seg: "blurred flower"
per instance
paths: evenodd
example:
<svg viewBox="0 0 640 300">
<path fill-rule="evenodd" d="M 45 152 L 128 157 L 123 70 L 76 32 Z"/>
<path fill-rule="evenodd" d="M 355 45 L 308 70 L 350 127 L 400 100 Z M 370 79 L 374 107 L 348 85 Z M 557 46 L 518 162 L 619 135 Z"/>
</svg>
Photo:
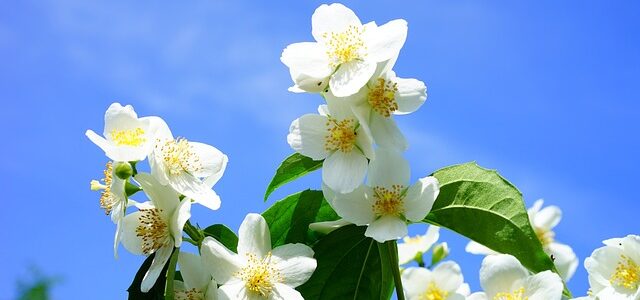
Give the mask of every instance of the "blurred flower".
<svg viewBox="0 0 640 300">
<path fill-rule="evenodd" d="M 345 97 L 356 93 L 366 84 L 374 73 L 378 62 L 386 61 L 398 55 L 406 39 L 407 31 L 407 22 L 401 19 L 391 21 L 379 27 L 373 22 L 363 25 L 353 11 L 341 4 L 336 3 L 329 5 L 324 4 L 317 8 L 312 17 L 312 34 L 317 42 L 306 42 L 291 44 L 282 52 L 281 61 L 289 68 L 296 85 L 295 89 L 313 91 L 309 86 L 314 87 L 307 81 L 318 82 L 318 86 L 326 84 L 327 78 L 331 90 L 336 96 Z"/>
<path fill-rule="evenodd" d="M 178 264 L 183 281 L 174 281 L 175 297 L 176 300 L 216 300 L 218 291 L 217 288 L 217 283 L 213 280 L 211 275 L 206 271 L 204 265 L 200 256 L 185 252 L 180 252 L 178 258 Z"/>
<path fill-rule="evenodd" d="M 308 280 L 316 268 L 316 261 L 313 257 L 314 253 L 311 248 L 303 244 L 286 244 L 271 250 L 271 240 L 268 226 L 262 216 L 258 214 L 248 214 L 239 228 L 238 255 L 232 252 L 214 238 L 208 237 L 204 239 L 201 249 L 201 253 L 204 265 L 216 281 L 221 284 L 218 294 L 221 299 L 277 299 L 288 300 L 303 299 L 299 292 L 294 289 Z"/>
<path fill-rule="evenodd" d="M 591 296 L 603 299 L 624 299 L 635 300 L 640 299 L 640 236 L 634 235 L 628 235 L 627 237 L 621 238 L 617 238 L 604 241 L 605 246 L 597 249 L 585 261 L 585 267 L 589 275 L 589 281 L 591 288 Z"/>
<path fill-rule="evenodd" d="M 98 135 L 92 130 L 87 130 L 86 135 L 91 141 L 101 148 L 110 159 L 117 162 L 141 161 L 145 159 L 152 150 L 155 139 L 155 132 L 159 126 L 163 126 L 164 121 L 157 117 L 147 117 L 139 118 L 131 105 L 123 106 L 118 103 L 114 103 L 109 106 L 104 116 L 105 125 L 102 137 Z"/>
<path fill-rule="evenodd" d="M 180 246 L 182 242 L 182 231 L 185 224 L 190 217 L 191 200 L 187 197 L 180 202 L 177 192 L 170 187 L 161 185 L 154 177 L 146 173 L 140 173 L 135 176 L 135 180 L 140 184 L 144 192 L 149 197 L 150 202 L 136 204 L 139 210 L 124 217 L 122 229 L 122 244 L 130 253 L 141 255 L 148 255 L 155 253 L 154 259 L 141 284 L 141 292 L 147 292 L 152 287 L 160 274 L 165 264 L 170 257 L 174 248 Z"/>
<path fill-rule="evenodd" d="M 410 172 L 408 163 L 399 152 L 390 149 L 378 148 L 374 158 L 369 165 L 368 185 L 362 185 L 352 192 L 347 194 L 337 193 L 327 186 L 323 184 L 323 193 L 338 215 L 350 222 L 357 225 L 368 225 L 365 235 L 381 242 L 402 238 L 408 234 L 406 221 L 419 222 L 428 214 L 439 192 L 439 187 L 437 179 L 433 177 L 425 177 L 420 179 L 413 186 L 409 186 Z"/>
<path fill-rule="evenodd" d="M 351 192 L 361 184 L 366 174 L 368 161 L 374 157 L 372 140 L 369 133 L 359 124 L 348 103 L 343 103 L 330 101 L 327 105 L 319 106 L 319 114 L 306 114 L 292 122 L 287 140 L 290 146 L 297 152 L 316 160 L 324 159 L 322 171 L 323 182 L 332 189 L 342 193 Z"/>
<path fill-rule="evenodd" d="M 407 236 L 403 238 L 403 243 L 398 243 L 397 247 L 398 247 L 399 264 L 406 264 L 410 262 L 419 255 L 421 256 L 428 251 L 439 238 L 439 227 L 430 225 L 424 235 L 419 235 L 412 237 Z"/>
<path fill-rule="evenodd" d="M 463 277 L 459 265 L 452 261 L 448 261 L 440 264 L 431 271 L 429 269 L 418 267 L 410 267 L 403 271 L 402 276 L 402 281 L 406 296 L 408 300 L 464 300 L 469 293 L 467 284 L 463 284 Z"/>
<path fill-rule="evenodd" d="M 222 176 L 226 168 L 228 160 L 227 156 L 213 146 L 196 142 L 190 142 L 182 138 L 175 139 L 167 126 L 158 131 L 156 143 L 153 152 L 149 157 L 152 175 L 163 185 L 169 185 L 179 193 L 210 209 L 215 210 L 220 207 L 220 197 L 211 189 Z"/>
<path fill-rule="evenodd" d="M 545 300 L 560 300 L 562 296 L 563 286 L 562 279 L 556 274 L 550 271 L 545 271 L 531 276 L 528 270 L 524 268 L 516 258 L 509 255 L 499 254 L 497 255 L 490 255 L 484 258 L 480 271 L 480 284 L 484 291 L 475 293 L 469 296 L 468 300 L 512 299 Z"/>
<path fill-rule="evenodd" d="M 532 226 L 546 253 L 553 257 L 554 263 L 563 279 L 567 281 L 571 279 L 576 269 L 579 262 L 577 257 L 570 246 L 556 242 L 555 239 L 555 233 L 551 230 L 560 222 L 562 215 L 561 210 L 556 206 L 548 206 L 542 209 L 543 200 L 541 199 L 536 201 L 532 207 L 528 211 L 528 215 Z M 484 255 L 496 254 L 498 253 L 478 243 L 472 241 L 466 246 L 466 251 L 470 253 Z"/>
</svg>

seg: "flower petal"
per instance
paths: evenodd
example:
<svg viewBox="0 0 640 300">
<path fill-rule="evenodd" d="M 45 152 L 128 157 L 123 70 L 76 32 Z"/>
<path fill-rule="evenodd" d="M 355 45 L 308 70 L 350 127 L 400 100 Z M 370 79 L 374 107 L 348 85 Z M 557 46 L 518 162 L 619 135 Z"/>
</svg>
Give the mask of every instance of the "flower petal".
<svg viewBox="0 0 640 300">
<path fill-rule="evenodd" d="M 155 253 L 154 258 L 148 270 L 144 276 L 141 285 L 140 290 L 144 293 L 148 292 L 153 286 L 157 280 L 164 267 L 166 263 L 169 259 L 174 249 L 173 245 L 170 245 L 159 248 Z"/>
<path fill-rule="evenodd" d="M 258 300 L 254 297 L 249 297 L 251 296 L 246 290 L 244 282 L 240 281 L 234 281 L 227 284 L 223 284 L 218 290 L 218 298 L 221 300 Z"/>
<path fill-rule="evenodd" d="M 175 243 L 175 247 L 180 247 L 182 242 L 182 233 L 185 223 L 190 219 L 191 215 L 190 208 L 191 210 L 191 199 L 185 197 L 180 203 L 177 209 L 173 213 L 171 220 L 170 229 Z"/>
<path fill-rule="evenodd" d="M 422 220 L 430 211 L 439 193 L 439 182 L 434 176 L 428 176 L 418 180 L 418 182 L 409 188 L 404 199 L 405 212 L 404 214 L 407 219 L 411 221 L 418 222 Z"/>
<path fill-rule="evenodd" d="M 369 81 L 376 69 L 376 63 L 368 60 L 356 60 L 341 64 L 334 74 L 331 76 L 329 84 L 331 90 L 336 97 L 346 97 L 355 94 Z"/>
<path fill-rule="evenodd" d="M 638 264 L 640 264 L 640 236 L 636 235 L 629 235 L 622 239 L 622 247 L 627 256 L 629 257 Z"/>
<path fill-rule="evenodd" d="M 365 32 L 365 37 L 369 57 L 367 58 L 376 62 L 380 62 L 388 60 L 398 55 L 406 40 L 407 34 L 407 22 L 402 19 L 396 19 L 378 27 L 376 29 L 369 32 Z"/>
<path fill-rule="evenodd" d="M 485 246 L 474 241 L 470 241 L 467 245 L 465 249 L 465 251 L 472 254 L 481 255 L 490 255 L 499 254 L 499 253 L 490 249 Z"/>
<path fill-rule="evenodd" d="M 358 225 L 367 225 L 375 220 L 375 215 L 372 209 L 372 205 L 374 201 L 372 198 L 372 193 L 369 187 L 362 185 L 350 193 L 344 194 L 334 193 L 334 197 L 330 202 L 338 215 L 348 222 Z"/>
<path fill-rule="evenodd" d="M 207 286 L 205 294 L 205 299 L 203 300 L 218 300 L 218 288 L 217 283 L 214 279 L 210 280 Z"/>
<path fill-rule="evenodd" d="M 274 284 L 273 293 L 270 299 L 277 300 L 305 300 L 302 296 L 298 291 L 291 287 L 285 284 L 279 283 Z"/>
<path fill-rule="evenodd" d="M 336 151 L 327 157 L 323 163 L 322 174 L 323 183 L 333 190 L 339 193 L 349 193 L 356 189 L 363 181 L 367 171 L 367 158 L 360 152 L 355 150 L 347 153 L 340 151 Z"/>
<path fill-rule="evenodd" d="M 180 202 L 177 193 L 169 186 L 163 186 L 151 175 L 147 173 L 138 173 L 134 178 L 141 186 L 144 192 L 149 198 L 155 207 L 159 209 L 164 217 L 165 221 L 168 221 Z"/>
<path fill-rule="evenodd" d="M 192 199 L 196 202 L 212 210 L 218 210 L 221 204 L 220 197 L 212 190 L 210 186 L 192 175 L 187 173 L 182 173 L 182 174 L 169 177 L 170 185 L 177 191 L 187 197 Z"/>
<path fill-rule="evenodd" d="M 361 150 L 365 157 L 371 159 L 375 159 L 375 152 L 373 144 L 373 139 L 369 127 L 364 125 L 360 123 L 361 126 L 356 130 L 356 146 Z"/>
<path fill-rule="evenodd" d="M 290 87 L 288 90 L 295 93 L 301 93 L 305 92 L 314 93 L 319 93 L 323 92 L 328 87 L 329 77 L 318 78 L 310 76 L 306 74 L 298 73 L 295 69 L 290 69 L 290 73 L 291 77 L 294 82 L 294 86 Z"/>
<path fill-rule="evenodd" d="M 470 300 L 490 300 L 484 292 L 477 292 L 472 294 L 465 299 Z"/>
<path fill-rule="evenodd" d="M 142 249 L 142 239 L 137 235 L 136 230 L 141 224 L 140 218 L 143 213 L 138 211 L 127 215 L 123 218 L 122 223 L 121 233 L 120 240 L 127 251 L 131 252 L 132 254 L 139 255 L 143 255 L 144 253 Z"/>
<path fill-rule="evenodd" d="M 405 187 L 409 186 L 410 174 L 409 162 L 403 157 L 402 153 L 395 149 L 391 149 L 379 147 L 375 151 L 375 158 L 370 161 L 367 182 L 367 184 L 372 187 L 384 187 L 390 189 L 394 185 L 401 185 Z"/>
<path fill-rule="evenodd" d="M 340 220 L 332 221 L 318 222 L 312 223 L 309 225 L 309 229 L 316 232 L 324 234 L 328 234 L 335 230 L 347 225 L 353 224 L 343 219 L 338 219 Z"/>
<path fill-rule="evenodd" d="M 325 139 L 328 132 L 327 123 L 327 117 L 313 114 L 306 114 L 301 117 L 293 121 L 291 124 L 287 140 L 292 149 L 301 154 L 309 157 L 315 160 L 325 159 L 329 154 L 325 146 Z"/>
<path fill-rule="evenodd" d="M 198 158 L 201 168 L 192 175 L 199 178 L 204 178 L 208 185 L 213 186 L 222 176 L 226 168 L 228 157 L 215 147 L 203 143 L 195 142 L 189 142 L 192 151 Z"/>
<path fill-rule="evenodd" d="M 319 78 L 325 78 L 332 74 L 332 69 L 325 49 L 321 44 L 313 42 L 303 42 L 299 43 L 295 43 L 288 46 L 284 49 L 281 56 L 281 62 L 291 69 L 292 74 L 303 75 L 306 77 Z"/>
<path fill-rule="evenodd" d="M 214 238 L 209 237 L 205 237 L 200 250 L 202 262 L 206 269 L 218 283 L 225 284 L 234 278 L 234 274 L 240 270 L 246 262 L 238 255 L 232 252 Z"/>
<path fill-rule="evenodd" d="M 584 264 L 585 268 L 589 274 L 590 281 L 595 281 L 604 286 L 610 286 L 609 278 L 615 273 L 615 269 L 623 252 L 621 247 L 604 246 L 593 251 L 592 255 L 585 260 Z"/>
<path fill-rule="evenodd" d="M 401 219 L 397 217 L 393 216 L 383 216 L 370 224 L 365 232 L 365 236 L 370 237 L 381 243 L 391 240 L 396 240 L 403 237 L 407 235 L 408 231 L 406 223 Z"/>
<path fill-rule="evenodd" d="M 385 117 L 375 112 L 371 114 L 370 123 L 371 132 L 375 141 L 379 146 L 391 148 L 403 151 L 409 147 L 406 139 L 400 130 L 394 119 L 391 117 Z"/>
<path fill-rule="evenodd" d="M 457 263 L 451 261 L 447 261 L 440 264 L 433 270 L 433 274 L 434 280 L 437 286 L 441 289 L 450 293 L 454 293 L 463 283 L 463 276 L 460 267 Z"/>
<path fill-rule="evenodd" d="M 317 41 L 325 41 L 323 34 L 332 32 L 339 33 L 347 30 L 350 26 L 354 26 L 358 28 L 362 27 L 362 23 L 353 11 L 340 3 L 334 3 L 330 5 L 323 4 L 317 8 L 312 16 L 312 34 Z"/>
<path fill-rule="evenodd" d="M 116 158 L 109 157 L 113 155 L 111 155 L 114 151 L 115 146 L 111 144 L 111 143 L 101 136 L 100 136 L 93 131 L 92 130 L 88 130 L 84 133 L 90 140 L 104 151 L 106 156 L 115 161 L 123 161 L 122 158 L 124 157 L 114 157 Z"/>
<path fill-rule="evenodd" d="M 317 263 L 315 259 L 313 259 L 314 252 L 309 246 L 302 244 L 286 244 L 273 249 L 272 254 L 272 261 L 283 277 L 283 283 L 294 288 L 303 284 L 308 280 L 316 269 Z"/>
<path fill-rule="evenodd" d="M 531 221 L 536 228 L 541 228 L 547 230 L 554 228 L 560 221 L 562 217 L 562 212 L 559 207 L 555 206 L 548 206 L 543 208 L 538 212 L 535 215 Z"/>
<path fill-rule="evenodd" d="M 577 268 L 579 261 L 577 257 L 572 248 L 567 245 L 563 244 L 556 243 L 552 243 L 547 246 L 547 253 L 554 255 L 554 263 L 559 273 L 565 281 L 569 281 L 573 275 Z"/>
<path fill-rule="evenodd" d="M 545 271 L 529 277 L 525 281 L 525 295 L 531 300 L 559 300 L 562 298 L 563 284 L 562 280 L 557 274 L 550 271 Z"/>
<path fill-rule="evenodd" d="M 527 278 L 528 272 L 520 263 L 516 258 L 510 255 L 498 254 L 500 255 L 491 255 L 484 258 L 480 271 L 480 284 L 489 297 L 492 297 L 498 293 L 512 290 L 513 283 L 519 280 L 523 280 Z"/>
<path fill-rule="evenodd" d="M 201 257 L 197 255 L 191 253 L 183 252 L 178 253 L 178 264 L 183 280 L 186 290 L 194 289 L 203 290 L 205 289 L 211 280 L 211 276 L 204 268 Z"/>
<path fill-rule="evenodd" d="M 265 220 L 260 214 L 251 213 L 246 216 L 239 229 L 239 238 L 237 250 L 239 255 L 245 257 L 250 254 L 260 257 L 265 257 L 270 250 L 271 252 L 271 240 L 268 226 Z"/>
<path fill-rule="evenodd" d="M 406 269 L 401 273 L 401 277 L 405 293 L 405 296 L 409 299 L 419 299 L 419 296 L 425 293 L 430 282 L 433 279 L 431 271 L 425 268 L 415 267 L 411 267 Z"/>
<path fill-rule="evenodd" d="M 398 109 L 394 114 L 400 115 L 412 113 L 421 107 L 425 102 L 427 97 L 426 86 L 423 82 L 416 79 L 408 79 L 395 77 L 393 80 L 397 83 L 398 92 L 396 94 L 396 101 L 398 105 Z"/>
</svg>

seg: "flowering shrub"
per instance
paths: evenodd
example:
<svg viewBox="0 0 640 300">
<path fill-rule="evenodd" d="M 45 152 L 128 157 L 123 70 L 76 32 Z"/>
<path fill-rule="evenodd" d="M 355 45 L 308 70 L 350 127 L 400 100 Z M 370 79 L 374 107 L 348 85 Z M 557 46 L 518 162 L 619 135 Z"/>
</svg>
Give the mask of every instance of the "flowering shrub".
<svg viewBox="0 0 640 300">
<path fill-rule="evenodd" d="M 121 243 L 130 253 L 147 256 L 128 290 L 130 299 L 390 299 L 394 292 L 399 299 L 441 300 L 445 299 L 544 300 L 572 297 L 562 280 L 570 280 L 579 261 L 569 246 L 557 242 L 552 229 L 560 222 L 561 212 L 555 205 L 543 208 L 540 200 L 527 212 L 520 191 L 496 172 L 468 162 L 434 171 L 410 183 L 411 166 L 402 154 L 409 144 L 393 119 L 420 109 L 427 99 L 427 86 L 419 80 L 397 77 L 393 68 L 407 37 L 407 22 L 400 18 L 379 26 L 374 22 L 362 23 L 353 11 L 339 3 L 319 6 L 312 17 L 312 42 L 293 43 L 284 49 L 281 60 L 289 69 L 293 81 L 292 92 L 317 94 L 326 101 L 315 113 L 306 114 L 292 122 L 287 140 L 294 153 L 283 161 L 266 190 L 265 202 L 274 190 L 315 170 L 322 169 L 322 190 L 306 190 L 277 201 L 262 214 L 248 213 L 237 235 L 221 223 L 202 228 L 191 224 L 191 206 L 196 203 L 214 211 L 220 208 L 221 199 L 212 189 L 224 172 L 229 158 L 213 146 L 174 137 L 168 125 L 159 117 L 138 117 L 132 106 L 115 103 L 106 110 L 103 136 L 87 130 L 87 137 L 104 151 L 109 160 L 102 181 L 92 181 L 91 189 L 101 191 L 100 206 L 116 225 L 114 255 Z M 640 299 L 640 237 L 607 240 L 586 262 L 593 299 Z M 479 273 L 483 292 L 471 292 L 457 263 L 445 260 L 449 252 L 447 243 L 437 243 L 441 226 L 471 239 L 467 252 L 486 255 Z M 408 237 L 407 225 L 414 223 L 432 224 L 424 236 Z M 199 256 L 179 250 L 184 241 L 199 248 Z M 139 163 L 148 158 L 150 172 L 138 171 Z M 425 262 L 424 255 L 431 250 L 431 262 Z M 133 201 L 145 194 L 147 201 Z M 412 261 L 418 265 L 401 268 Z"/>
</svg>

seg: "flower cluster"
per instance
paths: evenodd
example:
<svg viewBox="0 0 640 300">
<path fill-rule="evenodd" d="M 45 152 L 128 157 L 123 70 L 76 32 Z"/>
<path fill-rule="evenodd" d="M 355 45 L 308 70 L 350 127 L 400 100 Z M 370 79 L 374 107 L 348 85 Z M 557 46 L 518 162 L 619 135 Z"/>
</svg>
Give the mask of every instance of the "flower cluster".
<svg viewBox="0 0 640 300">
<path fill-rule="evenodd" d="M 338 214 L 347 222 L 368 227 L 365 235 L 381 242 L 398 239 L 407 235 L 407 222 L 419 222 L 428 214 L 439 192 L 438 181 L 433 177 L 425 177 L 410 185 L 410 171 L 408 163 L 401 154 L 407 147 L 407 142 L 392 117 L 416 111 L 426 100 L 426 85 L 419 80 L 396 77 L 393 67 L 407 36 L 407 22 L 399 18 L 380 26 L 372 22 L 363 24 L 353 11 L 341 4 L 318 6 L 312 17 L 312 35 L 316 41 L 291 44 L 283 50 L 281 61 L 289 68 L 294 84 L 289 90 L 296 92 L 319 93 L 327 103 L 318 107 L 318 114 L 306 114 L 292 122 L 287 140 L 289 144 L 296 152 L 316 160 L 324 160 L 322 171 L 323 190 L 325 197 Z"/>
<path fill-rule="evenodd" d="M 176 248 L 180 247 L 183 241 L 183 231 L 191 215 L 192 201 L 216 211 L 221 205 L 220 197 L 212 189 L 224 173 L 228 160 L 227 156 L 214 147 L 182 138 L 174 138 L 166 123 L 160 117 L 147 117 L 139 118 L 132 107 L 114 103 L 106 110 L 103 137 L 88 129 L 86 136 L 102 149 L 110 160 L 101 181 L 91 181 L 91 190 L 101 190 L 100 205 L 117 225 L 114 246 L 115 254 L 120 242 L 131 253 L 139 255 L 155 255 L 141 282 L 140 291 L 147 292 L 153 287 Z M 303 299 L 293 288 L 305 282 L 312 275 L 316 265 L 311 248 L 301 244 L 287 244 L 271 251 L 270 233 L 265 221 L 260 215 L 249 214 L 240 228 L 238 254 L 233 253 L 212 237 L 208 237 L 198 243 L 202 257 L 184 252 L 178 253 L 178 260 L 183 280 L 175 282 L 175 299 L 244 299 L 248 298 L 277 299 Z M 148 157 L 150 173 L 138 172 L 137 165 Z M 139 191 L 143 191 L 149 201 L 141 202 L 128 199 Z M 135 207 L 137 211 L 126 214 L 129 207 Z"/>
</svg>

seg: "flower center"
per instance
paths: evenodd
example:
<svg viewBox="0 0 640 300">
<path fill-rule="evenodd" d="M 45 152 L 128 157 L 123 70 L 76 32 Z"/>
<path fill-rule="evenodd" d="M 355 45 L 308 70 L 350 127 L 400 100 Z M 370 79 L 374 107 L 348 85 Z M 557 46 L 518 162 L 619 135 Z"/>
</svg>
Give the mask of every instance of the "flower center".
<svg viewBox="0 0 640 300">
<path fill-rule="evenodd" d="M 144 136 L 145 132 L 142 128 L 138 128 L 125 130 L 112 130 L 110 133 L 111 140 L 118 146 L 131 146 L 135 147 L 140 145 L 146 142 L 146 138 Z"/>
<path fill-rule="evenodd" d="M 545 247 L 554 242 L 555 234 L 553 231 L 539 228 L 534 228 L 535 233 L 537 237 L 541 243 L 543 247 Z"/>
<path fill-rule="evenodd" d="M 350 152 L 354 147 L 357 135 L 356 130 L 356 121 L 353 119 L 347 119 L 340 121 L 329 116 L 326 124 L 328 133 L 325 137 L 325 149 L 328 151 L 334 151 L 339 150 L 345 153 Z"/>
<path fill-rule="evenodd" d="M 442 300 L 446 299 L 449 293 L 449 292 L 439 289 L 434 282 L 430 282 L 426 291 L 424 294 L 420 295 L 419 300 Z"/>
<path fill-rule="evenodd" d="M 354 60 L 363 58 L 366 54 L 366 48 L 362 36 L 364 32 L 364 28 L 360 28 L 351 24 L 344 32 L 325 32 L 322 36 L 325 41 L 325 45 L 327 49 L 326 53 L 329 58 L 331 66 L 335 68 L 341 64 L 350 62 Z"/>
<path fill-rule="evenodd" d="M 493 300 L 529 300 L 527 299 L 529 298 L 524 296 L 525 291 L 524 287 L 519 289 L 512 292 L 513 293 L 507 292 L 503 292 L 499 293 L 494 296 Z"/>
<path fill-rule="evenodd" d="M 277 270 L 271 260 L 272 253 L 270 251 L 265 258 L 260 259 L 254 254 L 248 254 L 248 259 L 247 266 L 234 275 L 243 280 L 247 289 L 252 292 L 260 295 L 264 297 L 269 296 L 271 293 L 275 284 L 282 282 L 284 280 L 278 269 Z"/>
<path fill-rule="evenodd" d="M 193 174 L 201 169 L 201 164 L 198 156 L 193 152 L 192 147 L 186 139 L 178 138 L 156 146 L 161 145 L 160 151 L 168 171 L 172 175 L 179 175 L 183 172 Z"/>
<path fill-rule="evenodd" d="M 612 284 L 629 289 L 636 290 L 640 285 L 640 266 L 628 257 L 624 255 L 621 255 L 621 260 L 619 261 L 614 274 L 611 276 L 610 281 Z"/>
<path fill-rule="evenodd" d="M 113 178 L 112 177 L 112 162 L 108 162 L 104 171 L 103 172 L 105 177 L 101 180 L 105 183 L 103 184 L 98 181 L 94 180 L 91 183 L 91 189 L 95 191 L 102 190 L 100 200 L 100 207 L 105 211 L 106 215 L 109 215 L 117 201 L 116 197 L 112 194 L 111 187 Z"/>
<path fill-rule="evenodd" d="M 393 216 L 400 216 L 404 211 L 403 199 L 404 195 L 402 195 L 403 185 L 393 185 L 391 189 L 386 188 L 377 186 L 373 188 L 375 201 L 373 205 L 373 210 L 377 217 L 390 215 Z"/>
<path fill-rule="evenodd" d="M 204 298 L 204 293 L 201 291 L 197 289 L 194 288 L 189 290 L 185 290 L 175 291 L 175 300 L 203 300 Z"/>
<path fill-rule="evenodd" d="M 163 246 L 167 245 L 169 243 L 170 235 L 168 226 L 161 216 L 161 210 L 154 208 L 148 209 L 140 209 L 141 214 L 139 218 L 140 224 L 136 229 L 136 235 L 142 239 L 142 250 L 144 254 L 148 255 L 152 253 Z"/>
<path fill-rule="evenodd" d="M 377 112 L 381 115 L 385 117 L 389 117 L 392 113 L 398 110 L 398 105 L 395 99 L 396 92 L 398 92 L 397 83 L 387 80 L 383 78 L 379 78 L 375 86 L 369 90 L 367 99 L 373 110 Z"/>
</svg>

